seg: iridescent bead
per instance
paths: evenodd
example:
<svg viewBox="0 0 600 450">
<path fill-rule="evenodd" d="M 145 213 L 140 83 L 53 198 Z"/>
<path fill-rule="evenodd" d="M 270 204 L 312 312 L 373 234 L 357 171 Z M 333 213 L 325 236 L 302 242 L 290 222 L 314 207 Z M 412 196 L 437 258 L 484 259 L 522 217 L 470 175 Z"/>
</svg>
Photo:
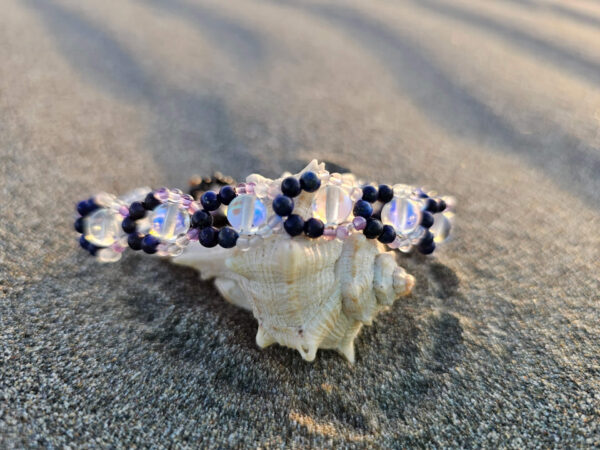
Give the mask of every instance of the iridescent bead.
<svg viewBox="0 0 600 450">
<path fill-rule="evenodd" d="M 354 202 L 355 202 L 361 199 L 363 195 L 362 191 L 363 190 L 357 187 L 354 187 L 351 192 L 350 195 L 351 200 Z"/>
<path fill-rule="evenodd" d="M 151 224 L 150 234 L 164 241 L 170 242 L 174 242 L 180 234 L 186 233 L 189 229 L 190 225 L 190 215 L 185 211 L 181 210 L 177 204 L 169 203 L 160 206 L 154 209 L 151 214 Z"/>
<path fill-rule="evenodd" d="M 105 192 L 101 192 L 94 197 L 94 202 L 98 205 L 102 207 L 109 207 L 116 199 L 117 198 L 113 195 Z"/>
<path fill-rule="evenodd" d="M 177 238 L 174 243 L 180 247 L 184 247 L 188 245 L 190 241 L 189 236 L 188 238 L 187 234 L 185 234 L 177 237 Z"/>
<path fill-rule="evenodd" d="M 385 204 L 381 212 L 382 223 L 393 226 L 397 232 L 402 235 L 407 235 L 416 229 L 419 225 L 421 214 L 421 212 L 417 204 L 413 201 L 404 197 L 395 197 L 389 203 Z"/>
<path fill-rule="evenodd" d="M 323 189 L 319 190 L 315 196 L 312 205 L 312 210 L 315 217 L 323 221 L 326 226 L 331 226 L 340 224 L 349 216 L 352 210 L 353 203 L 349 195 L 341 188 L 335 185 L 328 185 Z"/>
<path fill-rule="evenodd" d="M 187 236 L 190 241 L 193 241 L 198 240 L 199 229 L 192 228 L 187 232 Z"/>
<path fill-rule="evenodd" d="M 129 208 L 125 205 L 123 205 L 119 207 L 119 214 L 123 217 L 128 217 L 129 215 Z"/>
<path fill-rule="evenodd" d="M 181 200 L 181 195 L 179 190 L 173 189 L 174 190 L 170 190 L 169 193 L 168 200 L 171 202 L 175 203 L 179 203 Z"/>
<path fill-rule="evenodd" d="M 283 221 L 282 217 L 277 215 L 273 215 L 268 219 L 267 224 L 268 227 L 274 230 L 277 230 L 281 228 L 281 225 Z"/>
<path fill-rule="evenodd" d="M 120 242 L 115 242 L 109 247 L 116 252 L 121 253 L 127 248 L 123 246 L 122 246 Z"/>
<path fill-rule="evenodd" d="M 232 227 L 239 232 L 244 233 L 255 233 L 261 225 L 266 222 L 267 214 L 267 209 L 264 203 L 254 195 L 250 194 L 239 195 L 233 199 L 227 208 L 227 219 Z"/>
<path fill-rule="evenodd" d="M 84 235 L 86 240 L 99 247 L 107 247 L 113 244 L 121 234 L 120 227 L 121 222 L 119 216 L 109 209 L 102 208 L 95 211 L 84 218 Z"/>
<path fill-rule="evenodd" d="M 246 184 L 246 193 L 249 194 L 253 194 L 255 193 L 254 189 L 256 184 L 251 182 Z"/>
<path fill-rule="evenodd" d="M 365 218 L 359 216 L 354 218 L 352 224 L 353 224 L 355 229 L 359 231 L 365 230 L 364 229 L 365 227 L 367 222 Z"/>
<path fill-rule="evenodd" d="M 336 231 L 336 237 L 341 240 L 344 240 L 348 238 L 350 234 L 350 233 L 349 229 L 345 226 L 342 225 L 338 227 Z"/>
<path fill-rule="evenodd" d="M 332 228 L 326 228 L 323 233 L 324 238 L 327 240 L 332 240 L 336 238 L 336 229 Z"/>
<path fill-rule="evenodd" d="M 183 249 L 181 246 L 174 244 L 170 244 L 172 245 L 168 246 L 167 251 L 168 256 L 174 257 L 177 256 L 181 255 L 183 253 Z"/>
<path fill-rule="evenodd" d="M 103 248 L 98 251 L 96 256 L 98 261 L 107 263 L 111 262 L 115 262 L 121 259 L 121 252 L 118 252 L 109 247 L 110 248 Z"/>
<path fill-rule="evenodd" d="M 169 196 L 169 190 L 166 188 L 161 188 L 155 192 L 155 197 L 162 202 L 164 202 L 168 200 Z"/>
<path fill-rule="evenodd" d="M 452 213 L 446 213 L 442 214 L 434 214 L 434 221 L 433 225 L 429 229 L 434 236 L 434 240 L 436 243 L 440 243 L 446 240 L 450 233 L 452 225 Z"/>
<path fill-rule="evenodd" d="M 239 237 L 237 240 L 236 244 L 236 248 L 237 248 L 242 251 L 247 251 L 250 247 L 250 242 L 248 238 L 246 237 Z"/>
</svg>

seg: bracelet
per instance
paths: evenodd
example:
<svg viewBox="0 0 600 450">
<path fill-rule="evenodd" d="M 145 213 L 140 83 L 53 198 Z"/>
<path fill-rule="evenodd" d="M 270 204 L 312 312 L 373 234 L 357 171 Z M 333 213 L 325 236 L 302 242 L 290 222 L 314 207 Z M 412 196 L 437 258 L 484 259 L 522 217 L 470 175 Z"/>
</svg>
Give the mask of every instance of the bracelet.
<svg viewBox="0 0 600 450">
<path fill-rule="evenodd" d="M 422 254 L 431 254 L 438 244 L 446 240 L 451 230 L 454 213 L 454 200 L 449 197 L 438 197 L 435 192 L 402 184 L 388 185 L 363 184 L 352 174 L 329 173 L 321 164 L 318 171 L 306 170 L 295 176 L 288 175 L 273 181 L 255 174 L 248 177 L 246 182 L 235 185 L 233 179 L 217 174 L 214 180 L 209 178 L 196 181 L 189 194 L 184 194 L 181 190 L 164 188 L 153 191 L 141 187 L 120 198 L 104 192 L 78 203 L 76 208 L 79 215 L 75 220 L 74 229 L 81 234 L 80 246 L 103 263 L 117 261 L 126 249 L 164 256 L 179 256 L 190 241 L 197 241 L 204 247 L 236 248 L 243 251 L 259 245 L 272 234 L 287 233 L 291 238 L 302 235 L 309 239 L 344 240 L 354 233 L 363 233 L 367 239 L 375 239 L 393 249 L 408 253 L 415 248 Z M 219 191 L 207 190 L 213 184 L 221 185 Z M 223 214 L 229 223 L 223 225 Z M 200 197 L 197 201 L 190 193 Z M 222 226 L 217 227 L 218 217 Z"/>
</svg>

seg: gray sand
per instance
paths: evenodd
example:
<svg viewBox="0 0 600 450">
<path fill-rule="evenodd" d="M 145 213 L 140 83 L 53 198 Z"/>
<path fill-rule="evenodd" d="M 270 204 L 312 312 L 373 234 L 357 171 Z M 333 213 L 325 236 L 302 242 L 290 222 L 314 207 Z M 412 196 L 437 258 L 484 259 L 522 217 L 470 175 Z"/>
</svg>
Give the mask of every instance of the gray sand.
<svg viewBox="0 0 600 450">
<path fill-rule="evenodd" d="M 562 2 L 391 1 L 322 3 L 173 0 L 85 2 L 74 0 L 3 0 L 0 25 L 0 447 L 242 446 L 545 447 L 599 446 L 600 366 L 600 262 L 600 6 L 590 1 Z M 332 160 L 371 180 L 424 184 L 458 197 L 459 213 L 454 239 L 432 257 L 398 257 L 418 281 L 414 295 L 399 302 L 357 338 L 357 363 L 352 367 L 333 351 L 320 351 L 314 364 L 304 362 L 295 351 L 276 346 L 260 351 L 253 342 L 257 326 L 251 315 L 225 303 L 210 283 L 199 281 L 196 272 L 132 253 L 115 265 L 99 265 L 78 249 L 71 223 L 75 201 L 101 190 L 121 193 L 140 185 L 186 187 L 189 176 L 220 170 L 239 179 L 253 171 L 270 176 L 299 168 L 312 157 Z"/>
</svg>

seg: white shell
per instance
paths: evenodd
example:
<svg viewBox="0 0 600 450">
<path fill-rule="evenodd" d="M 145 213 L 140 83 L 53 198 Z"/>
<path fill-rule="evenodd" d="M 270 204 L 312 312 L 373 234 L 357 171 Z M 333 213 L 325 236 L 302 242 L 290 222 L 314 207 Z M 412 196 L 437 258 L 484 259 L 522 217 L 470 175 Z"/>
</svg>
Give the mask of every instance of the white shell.
<svg viewBox="0 0 600 450">
<path fill-rule="evenodd" d="M 274 234 L 264 240 L 262 244 L 245 251 L 237 249 L 205 248 L 196 243 L 190 244 L 182 255 L 173 259 L 175 263 L 191 266 L 199 270 L 203 279 L 215 278 L 215 285 L 224 297 L 233 304 L 252 311 L 259 324 L 256 340 L 261 349 L 275 343 L 296 349 L 306 361 L 313 361 L 318 349 L 336 349 L 350 361 L 354 362 L 354 339 L 364 324 L 370 325 L 377 314 L 391 305 L 395 299 L 409 294 L 414 285 L 414 278 L 397 265 L 394 253 L 385 251 L 384 246 L 375 240 L 366 239 L 363 234 L 352 234 L 345 240 L 310 239 L 303 236 L 291 238 L 284 234 Z M 306 218 L 310 217 L 313 194 L 303 192 L 296 200 L 295 212 Z M 319 171 L 323 168 L 314 161 L 305 170 Z M 258 175 L 250 175 L 248 181 L 266 180 Z"/>
</svg>

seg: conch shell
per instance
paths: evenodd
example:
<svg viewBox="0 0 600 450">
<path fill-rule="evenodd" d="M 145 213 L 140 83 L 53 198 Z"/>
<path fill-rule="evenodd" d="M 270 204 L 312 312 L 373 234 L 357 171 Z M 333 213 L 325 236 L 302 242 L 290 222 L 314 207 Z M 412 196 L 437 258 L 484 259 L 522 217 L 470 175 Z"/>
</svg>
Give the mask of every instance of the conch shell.
<svg viewBox="0 0 600 450">
<path fill-rule="evenodd" d="M 370 325 L 377 314 L 391 305 L 395 299 L 409 294 L 414 286 L 414 278 L 398 265 L 393 252 L 387 252 L 382 244 L 359 233 L 352 234 L 345 240 L 310 239 L 304 236 L 291 237 L 284 233 L 276 233 L 264 239 L 260 245 L 245 251 L 239 249 L 205 248 L 196 243 L 190 244 L 182 255 L 173 259 L 175 263 L 193 267 L 200 271 L 203 279 L 214 279 L 215 285 L 225 299 L 238 306 L 252 311 L 258 322 L 257 345 L 262 348 L 277 343 L 297 350 L 306 361 L 314 361 L 318 349 L 335 349 L 351 362 L 355 360 L 354 340 L 363 325 Z M 313 194 L 303 192 L 296 200 L 294 212 L 306 218 L 310 217 Z M 321 166 L 314 160 L 301 173 L 307 170 L 318 170 Z M 247 181 L 266 180 L 258 175 L 250 175 Z"/>
</svg>

